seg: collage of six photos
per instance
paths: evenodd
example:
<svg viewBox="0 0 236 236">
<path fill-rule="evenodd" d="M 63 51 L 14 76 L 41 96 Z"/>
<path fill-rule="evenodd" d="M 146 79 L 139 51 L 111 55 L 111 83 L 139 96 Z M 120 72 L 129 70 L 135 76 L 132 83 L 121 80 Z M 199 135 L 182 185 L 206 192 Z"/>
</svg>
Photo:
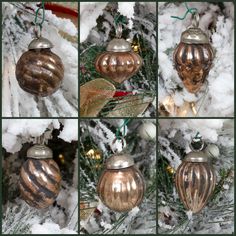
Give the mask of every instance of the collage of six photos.
<svg viewBox="0 0 236 236">
<path fill-rule="evenodd" d="M 228 2 L 48 2 L 2 2 L 2 184 L 1 188 L 2 210 L 1 228 L 3 234 L 189 234 L 232 234 L 234 230 L 234 46 L 234 2 Z"/>
</svg>

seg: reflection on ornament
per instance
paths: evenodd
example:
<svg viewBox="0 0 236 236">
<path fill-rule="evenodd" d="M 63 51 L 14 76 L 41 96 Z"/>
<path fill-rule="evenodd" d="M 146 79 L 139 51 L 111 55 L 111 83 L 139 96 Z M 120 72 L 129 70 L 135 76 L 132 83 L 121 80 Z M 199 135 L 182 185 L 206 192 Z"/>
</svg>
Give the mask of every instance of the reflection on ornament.
<svg viewBox="0 0 236 236">
<path fill-rule="evenodd" d="M 125 212 L 129 211 L 141 203 L 144 195 L 145 185 L 143 177 L 140 171 L 135 167 L 133 159 L 129 155 L 123 154 L 116 154 L 111 157 L 107 159 L 106 168 L 102 174 L 100 178 L 97 186 L 97 190 L 100 198 L 103 203 L 112 210 L 119 212 Z"/>
<path fill-rule="evenodd" d="M 28 158 L 21 168 L 19 181 L 19 185 L 21 196 L 26 202 L 29 205 L 38 209 L 43 209 L 48 207 L 53 204 L 58 195 L 60 190 L 61 176 L 59 167 L 53 159 L 53 154 L 51 149 L 43 145 L 35 145 L 28 149 L 27 154 L 27 158 Z"/>
<path fill-rule="evenodd" d="M 97 202 L 90 202 L 84 201 L 80 201 L 80 219 L 83 220 L 88 220 L 95 210 L 98 204 Z"/>
<path fill-rule="evenodd" d="M 20 87 L 25 91 L 34 95 L 45 97 L 50 95 L 57 91 L 61 85 L 64 75 L 64 67 L 62 61 L 59 56 L 58 56 L 51 51 L 53 44 L 49 40 L 38 35 L 36 35 L 36 38 L 31 41 L 28 47 L 28 51 L 23 53 L 18 61 L 16 65 L 15 75 Z"/>
<path fill-rule="evenodd" d="M 99 150 L 94 149 L 90 149 L 87 153 L 86 151 L 86 156 L 91 159 L 96 160 L 100 160 L 101 158 L 101 151 Z"/>
<path fill-rule="evenodd" d="M 175 169 L 171 166 L 169 164 L 166 168 L 166 171 L 170 174 L 174 174 L 175 173 Z"/>
<path fill-rule="evenodd" d="M 204 141 L 201 146 L 201 144 L 199 144 L 199 140 L 192 141 L 190 148 L 194 147 L 191 152 L 187 154 L 183 161 L 176 171 L 175 180 L 176 188 L 180 198 L 187 210 L 191 210 L 193 213 L 197 213 L 203 209 L 207 203 L 211 196 L 215 188 L 216 180 L 216 176 L 212 165 L 207 155 L 202 151 L 204 147 Z M 193 145 L 194 142 L 196 142 L 196 146 Z"/>
<path fill-rule="evenodd" d="M 115 38 L 109 42 L 106 48 L 106 51 L 97 56 L 95 63 L 95 67 L 98 72 L 104 77 L 112 80 L 117 83 L 121 83 L 128 79 L 137 73 L 142 65 L 143 61 L 139 55 L 133 51 L 130 43 L 121 37 L 122 35 L 122 25 L 118 24 L 116 31 L 116 38 Z"/>
<path fill-rule="evenodd" d="M 193 18 L 192 24 L 187 30 L 182 33 L 181 37 L 181 41 L 178 45 L 174 52 L 173 59 L 175 64 L 175 68 L 185 87 L 190 93 L 197 93 L 205 81 L 213 62 L 214 54 L 213 50 L 210 44 L 208 36 L 198 27 L 199 23 L 199 17 L 198 13 L 194 13 Z"/>
</svg>

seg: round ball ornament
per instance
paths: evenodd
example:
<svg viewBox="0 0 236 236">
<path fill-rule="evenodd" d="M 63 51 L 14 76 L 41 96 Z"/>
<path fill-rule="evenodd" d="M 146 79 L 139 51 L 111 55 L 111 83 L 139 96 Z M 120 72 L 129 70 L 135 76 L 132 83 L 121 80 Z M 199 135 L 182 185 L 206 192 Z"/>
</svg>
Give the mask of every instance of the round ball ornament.
<svg viewBox="0 0 236 236">
<path fill-rule="evenodd" d="M 51 149 L 43 145 L 35 145 L 28 149 L 27 154 L 27 158 L 26 162 L 22 165 L 20 173 L 19 185 L 21 196 L 26 202 L 30 206 L 40 209 L 46 208 L 53 204 L 56 198 L 59 193 L 60 189 L 61 176 L 59 168 L 55 161 L 51 158 L 53 157 Z"/>
<path fill-rule="evenodd" d="M 156 128 L 155 124 L 154 124 L 151 122 L 147 122 L 143 123 L 138 129 L 138 132 L 141 138 L 142 138 L 146 140 L 154 140 L 156 137 Z"/>
<path fill-rule="evenodd" d="M 204 83 L 212 65 L 214 54 L 213 50 L 210 43 L 207 35 L 198 27 L 199 23 L 199 17 L 198 13 L 194 13 L 193 18 L 192 24 L 187 30 L 182 33 L 180 42 L 176 48 L 173 55 L 174 65 L 177 71 L 179 76 L 188 92 L 193 93 L 197 93 L 201 88 Z"/>
<path fill-rule="evenodd" d="M 133 51 L 130 43 L 121 37 L 122 33 L 122 26 L 119 25 L 117 29 L 117 37 L 110 41 L 107 46 L 106 51 L 102 53 L 96 58 L 95 63 L 95 67 L 98 72 L 105 78 L 112 80 L 119 84 L 128 79 L 138 72 L 142 64 L 142 58 L 138 54 Z"/>
<path fill-rule="evenodd" d="M 187 154 L 185 158 L 181 164 L 178 168 L 175 175 L 175 180 L 176 188 L 180 198 L 186 209 L 190 210 L 194 213 L 198 213 L 204 208 L 212 194 L 214 190 L 216 182 L 216 176 L 213 168 L 207 155 L 201 150 L 197 151 L 196 150 Z"/>
<path fill-rule="evenodd" d="M 97 190 L 99 196 L 102 202 L 109 208 L 117 212 L 125 212 L 129 211 L 133 208 L 141 203 L 143 198 L 145 189 L 145 185 L 144 180 L 140 171 L 134 166 L 134 162 L 130 155 L 124 154 L 115 154 L 107 160 L 106 165 L 106 169 L 102 174 L 100 178 L 98 183 Z"/>
<path fill-rule="evenodd" d="M 36 32 L 36 38 L 31 41 L 28 47 L 28 51 L 22 54 L 16 65 L 16 69 L 15 74 L 20 87 L 25 91 L 34 95 L 43 97 L 48 96 L 52 94 L 58 90 L 62 83 L 64 75 L 64 67 L 62 61 L 59 56 L 58 56 L 50 50 L 54 46 L 48 39 L 44 38 Z"/>
</svg>

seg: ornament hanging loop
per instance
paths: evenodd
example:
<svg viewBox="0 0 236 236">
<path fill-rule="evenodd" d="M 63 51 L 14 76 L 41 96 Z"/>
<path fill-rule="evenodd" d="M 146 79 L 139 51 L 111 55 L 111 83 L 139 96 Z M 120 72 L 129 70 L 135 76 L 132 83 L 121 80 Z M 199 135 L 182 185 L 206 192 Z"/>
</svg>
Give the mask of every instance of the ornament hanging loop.
<svg viewBox="0 0 236 236">
<path fill-rule="evenodd" d="M 111 147 L 111 151 L 115 154 L 116 153 L 120 153 L 126 146 L 126 139 L 125 141 L 124 137 L 116 137 L 112 142 L 111 146 L 109 147 Z"/>
<path fill-rule="evenodd" d="M 116 36 L 117 38 L 121 38 L 122 36 L 123 28 L 122 30 L 122 25 L 123 24 L 119 23 L 116 28 Z"/>
<path fill-rule="evenodd" d="M 198 12 L 194 12 L 192 16 L 192 27 L 197 28 L 199 27 L 199 18 L 200 20 L 199 13 Z"/>
<path fill-rule="evenodd" d="M 42 27 L 39 25 L 35 25 L 34 30 L 35 39 L 36 37 L 37 39 L 41 37 L 42 35 Z"/>
<path fill-rule="evenodd" d="M 192 140 L 190 144 L 190 147 L 192 151 L 197 152 L 201 151 L 203 150 L 205 146 L 205 142 L 202 140 L 202 136 L 201 136 L 198 131 L 197 133 L 193 139 Z"/>
</svg>

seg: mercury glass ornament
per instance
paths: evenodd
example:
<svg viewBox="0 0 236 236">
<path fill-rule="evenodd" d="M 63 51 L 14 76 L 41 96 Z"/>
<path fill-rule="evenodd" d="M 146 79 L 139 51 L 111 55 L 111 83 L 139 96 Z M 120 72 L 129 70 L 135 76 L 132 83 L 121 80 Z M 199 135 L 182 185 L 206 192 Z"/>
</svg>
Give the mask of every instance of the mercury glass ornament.
<svg viewBox="0 0 236 236">
<path fill-rule="evenodd" d="M 186 209 L 190 210 L 194 213 L 198 213 L 204 208 L 212 194 L 214 190 L 216 182 L 216 176 L 213 168 L 208 157 L 204 152 L 200 150 L 201 151 L 193 151 L 186 155 L 185 159 L 183 161 L 176 171 L 175 180 L 176 187 L 180 198 Z M 201 148 L 203 148 L 203 144 Z"/>
<path fill-rule="evenodd" d="M 16 65 L 16 69 L 15 74 L 20 87 L 25 91 L 34 95 L 45 97 L 50 95 L 57 91 L 61 85 L 64 75 L 64 67 L 62 61 L 59 56 L 58 56 L 51 51 L 51 49 L 53 46 L 51 42 L 47 39 L 37 35 L 35 39 L 32 40 L 28 47 L 28 51 L 22 54 Z"/>
<path fill-rule="evenodd" d="M 131 44 L 121 37 L 122 33 L 122 26 L 118 26 L 117 31 L 117 37 L 109 42 L 107 46 L 106 51 L 102 53 L 96 58 L 95 63 L 95 67 L 98 72 L 104 77 L 114 81 L 118 83 L 122 83 L 124 81 L 128 79 L 138 72 L 142 64 L 142 58 L 136 53 L 132 49 Z"/>
<path fill-rule="evenodd" d="M 19 185 L 21 196 L 30 206 L 34 207 L 39 209 L 46 208 L 51 205 L 52 205 L 56 198 L 59 193 L 60 189 L 61 176 L 59 168 L 55 161 L 51 158 L 53 157 L 51 149 L 43 145 L 35 145 L 28 149 L 27 154 L 27 158 L 28 158 L 21 168 L 20 175 Z"/>
<path fill-rule="evenodd" d="M 192 25 L 187 30 L 182 33 L 180 42 L 176 48 L 173 55 L 174 65 L 186 89 L 191 93 L 195 93 L 199 91 L 204 83 L 212 65 L 214 54 L 213 50 L 209 41 L 208 37 L 199 27 L 199 16 L 196 12 L 193 17 Z"/>
<path fill-rule="evenodd" d="M 134 162 L 130 155 L 124 154 L 116 154 L 109 158 L 106 163 L 106 168 L 102 174 L 99 180 L 97 188 L 98 194 L 101 200 L 106 206 L 112 210 L 119 212 L 125 212 L 129 211 L 133 208 L 141 203 L 144 195 L 145 185 L 144 180 L 140 171 L 134 166 Z"/>
</svg>

